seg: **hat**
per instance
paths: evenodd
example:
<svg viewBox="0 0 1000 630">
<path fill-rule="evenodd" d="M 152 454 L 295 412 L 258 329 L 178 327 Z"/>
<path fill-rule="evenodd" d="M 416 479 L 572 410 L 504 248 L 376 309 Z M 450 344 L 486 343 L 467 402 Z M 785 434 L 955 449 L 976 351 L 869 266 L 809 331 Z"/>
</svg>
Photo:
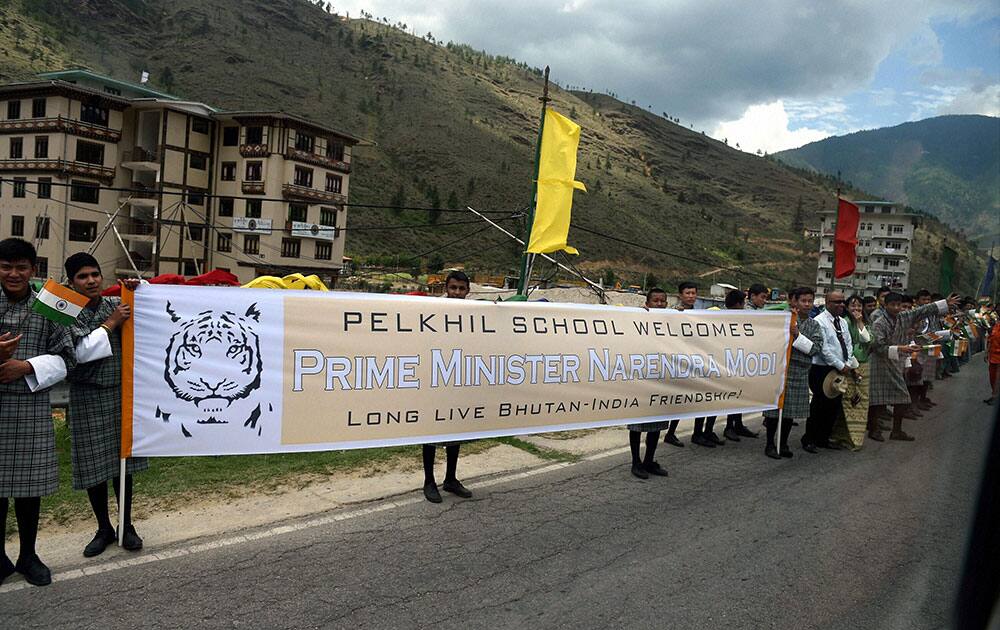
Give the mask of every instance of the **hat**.
<svg viewBox="0 0 1000 630">
<path fill-rule="evenodd" d="M 823 380 L 823 393 L 828 398 L 836 398 L 844 394 L 847 390 L 848 382 L 847 377 L 832 369 Z"/>
</svg>

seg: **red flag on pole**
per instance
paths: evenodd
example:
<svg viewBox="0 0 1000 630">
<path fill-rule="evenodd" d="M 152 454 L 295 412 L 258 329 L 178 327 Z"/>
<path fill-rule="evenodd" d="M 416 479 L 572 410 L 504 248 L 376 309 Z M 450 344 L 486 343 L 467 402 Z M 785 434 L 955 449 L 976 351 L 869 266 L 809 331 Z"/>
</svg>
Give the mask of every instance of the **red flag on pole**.
<svg viewBox="0 0 1000 630">
<path fill-rule="evenodd" d="M 834 240 L 835 256 L 834 277 L 838 279 L 850 276 L 854 273 L 856 266 L 856 257 L 857 235 L 860 219 L 860 210 L 858 206 L 843 199 L 839 199 L 837 222 Z"/>
</svg>

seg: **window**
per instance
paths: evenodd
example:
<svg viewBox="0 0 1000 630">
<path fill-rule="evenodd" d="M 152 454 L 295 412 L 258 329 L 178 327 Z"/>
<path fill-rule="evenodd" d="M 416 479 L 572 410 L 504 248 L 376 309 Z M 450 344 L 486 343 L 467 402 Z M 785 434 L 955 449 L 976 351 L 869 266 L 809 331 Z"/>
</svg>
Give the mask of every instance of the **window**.
<svg viewBox="0 0 1000 630">
<path fill-rule="evenodd" d="M 97 229 L 97 223 L 92 221 L 74 220 L 69 220 L 69 241 L 92 242 L 96 239 Z"/>
<path fill-rule="evenodd" d="M 197 274 L 198 270 L 197 266 L 194 261 L 183 261 L 183 275 L 188 276 L 193 276 Z"/>
<path fill-rule="evenodd" d="M 99 203 L 99 185 L 87 182 L 73 181 L 71 185 L 70 196 L 72 201 L 76 201 L 95 204 Z"/>
<path fill-rule="evenodd" d="M 46 114 L 46 98 L 35 98 L 32 102 L 32 118 L 45 118 Z"/>
<path fill-rule="evenodd" d="M 200 226 L 194 226 L 188 225 L 186 229 L 189 240 L 201 243 L 204 241 L 204 228 Z"/>
<path fill-rule="evenodd" d="M 11 218 L 11 235 L 18 237 L 23 237 L 24 233 L 24 216 L 14 215 Z"/>
<path fill-rule="evenodd" d="M 10 144 L 9 157 L 12 159 L 19 159 L 23 157 L 23 138 L 17 137 L 12 137 L 10 140 Z"/>
<path fill-rule="evenodd" d="M 262 181 L 262 162 L 258 161 L 248 161 L 246 164 L 246 174 L 245 179 L 248 181 Z"/>
<path fill-rule="evenodd" d="M 26 197 L 26 178 L 20 177 L 15 177 L 13 184 L 13 198 L 22 198 Z"/>
<path fill-rule="evenodd" d="M 307 222 L 308 208 L 307 204 L 290 203 L 289 206 L 288 220 L 295 222 Z"/>
<path fill-rule="evenodd" d="M 332 244 L 327 242 L 321 242 L 317 241 L 315 244 L 315 259 L 320 260 L 330 260 L 332 255 Z"/>
<path fill-rule="evenodd" d="M 121 90 L 117 88 L 109 86 L 103 86 L 104 92 L 116 96 L 121 96 Z"/>
<path fill-rule="evenodd" d="M 36 262 L 39 277 L 48 277 L 48 261 L 47 257 L 43 257 L 39 256 Z"/>
<path fill-rule="evenodd" d="M 48 136 L 35 136 L 34 155 L 35 159 L 48 158 L 48 153 L 49 141 Z"/>
<path fill-rule="evenodd" d="M 341 193 L 342 187 L 342 177 L 337 175 L 327 174 L 326 179 L 326 191 L 328 192 L 340 194 Z"/>
<path fill-rule="evenodd" d="M 246 200 L 245 215 L 248 218 L 261 218 L 261 208 L 262 204 L 261 200 L 250 199 Z"/>
<path fill-rule="evenodd" d="M 82 104 L 80 119 L 84 122 L 106 127 L 108 126 L 109 114 L 108 109 L 97 105 L 89 104 Z"/>
<path fill-rule="evenodd" d="M 320 224 L 327 226 L 335 226 L 336 224 L 337 208 L 323 207 L 320 210 Z"/>
<path fill-rule="evenodd" d="M 37 185 L 37 198 L 42 199 L 47 199 L 51 198 L 51 178 L 39 178 Z"/>
<path fill-rule="evenodd" d="M 328 141 L 326 153 L 328 158 L 340 161 L 344 161 L 344 146 L 342 143 L 333 141 Z"/>
<path fill-rule="evenodd" d="M 199 118 L 193 118 L 191 124 L 191 128 L 192 132 L 203 134 L 208 134 L 210 130 L 210 124 L 207 119 Z"/>
<path fill-rule="evenodd" d="M 263 126 L 250 126 L 246 128 L 246 144 L 263 144 Z"/>
<path fill-rule="evenodd" d="M 188 192 L 186 196 L 186 201 L 188 205 L 193 205 L 200 206 L 204 204 L 204 194 L 192 192 Z"/>
<path fill-rule="evenodd" d="M 314 151 L 315 141 L 315 137 L 300 132 L 296 132 L 295 147 L 298 150 L 311 153 Z"/>
<path fill-rule="evenodd" d="M 7 118 L 10 120 L 15 120 L 20 118 L 20 106 L 21 104 L 19 100 L 13 100 L 7 102 Z"/>
<path fill-rule="evenodd" d="M 223 146 L 238 146 L 239 142 L 239 127 L 231 126 L 223 127 Z"/>
<path fill-rule="evenodd" d="M 76 152 L 76 161 L 92 164 L 100 165 L 104 165 L 104 145 L 96 143 L 81 141 L 77 141 Z"/>
<path fill-rule="evenodd" d="M 218 216 L 223 217 L 233 217 L 234 200 L 231 198 L 220 198 L 218 201 Z"/>
<path fill-rule="evenodd" d="M 196 154 L 190 154 L 189 157 L 189 167 L 195 169 L 204 171 L 207 167 L 207 160 L 204 155 Z"/>
<path fill-rule="evenodd" d="M 890 259 L 886 261 L 886 266 L 889 267 L 898 267 L 900 266 L 900 262 L 894 259 Z"/>
<path fill-rule="evenodd" d="M 244 235 L 244 245 L 243 249 L 245 254 L 256 255 L 259 253 L 259 235 Z"/>
<path fill-rule="evenodd" d="M 294 185 L 310 188 L 312 187 L 313 175 L 313 170 L 296 166 L 294 173 Z"/>
<path fill-rule="evenodd" d="M 895 234 L 902 234 L 904 230 L 904 226 L 900 225 L 893 225 L 892 228 L 892 233 Z"/>
<path fill-rule="evenodd" d="M 219 232 L 217 235 L 217 242 L 216 247 L 219 252 L 231 252 L 231 248 L 232 236 L 231 234 Z"/>
<path fill-rule="evenodd" d="M 283 238 L 281 248 L 281 256 L 288 258 L 296 258 L 300 257 L 301 243 L 300 239 L 290 238 Z"/>
<path fill-rule="evenodd" d="M 49 239 L 49 217 L 37 217 L 36 220 L 35 239 Z"/>
<path fill-rule="evenodd" d="M 223 162 L 221 166 L 221 172 L 220 179 L 223 181 L 235 181 L 236 162 Z"/>
</svg>

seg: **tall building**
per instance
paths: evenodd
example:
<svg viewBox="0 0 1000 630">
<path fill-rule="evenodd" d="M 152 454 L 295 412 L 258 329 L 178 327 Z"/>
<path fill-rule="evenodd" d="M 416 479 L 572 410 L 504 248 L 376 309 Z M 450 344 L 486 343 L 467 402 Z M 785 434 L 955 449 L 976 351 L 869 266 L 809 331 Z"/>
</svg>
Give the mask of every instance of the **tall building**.
<svg viewBox="0 0 1000 630">
<path fill-rule="evenodd" d="M 856 269 L 853 276 L 836 280 L 836 287 L 848 293 L 874 295 L 880 287 L 887 286 L 897 290 L 906 290 L 909 285 L 910 261 L 915 230 L 918 226 L 919 216 L 908 212 L 894 202 L 872 201 L 854 201 L 861 211 L 856 254 Z M 823 212 L 821 229 L 820 252 L 817 276 L 817 286 L 821 289 L 830 287 L 833 274 L 833 243 L 836 215 L 835 211 Z"/>
<path fill-rule="evenodd" d="M 162 273 L 196 275 L 214 267 L 228 270 L 245 282 L 262 274 L 314 273 L 333 283 L 342 264 L 352 150 L 361 139 L 295 115 L 272 111 L 221 111 L 203 103 L 186 101 L 143 85 L 119 81 L 81 68 L 41 74 L 36 81 L 0 85 L 0 239 L 15 235 L 34 242 L 40 255 L 39 276 L 61 277 L 61 262 L 71 253 L 92 249 L 106 275 L 134 275 L 133 265 L 146 277 Z M 123 242 L 105 228 L 112 217 Z"/>
</svg>

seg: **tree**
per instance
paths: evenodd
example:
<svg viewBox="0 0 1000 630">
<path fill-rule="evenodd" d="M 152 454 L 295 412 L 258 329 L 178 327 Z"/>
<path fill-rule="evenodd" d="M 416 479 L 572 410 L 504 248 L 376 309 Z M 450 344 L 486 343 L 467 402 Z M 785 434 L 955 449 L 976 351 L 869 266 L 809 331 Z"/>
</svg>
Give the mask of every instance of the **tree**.
<svg viewBox="0 0 1000 630">
<path fill-rule="evenodd" d="M 164 88 L 169 90 L 173 88 L 174 84 L 174 78 L 172 70 L 169 66 L 165 66 L 161 72 L 160 82 Z"/>
<path fill-rule="evenodd" d="M 447 202 L 447 207 L 451 209 L 459 208 L 459 200 L 456 193 L 453 189 L 449 195 Z"/>
<path fill-rule="evenodd" d="M 803 207 L 803 201 L 801 196 L 799 196 L 797 202 L 794 212 L 792 224 L 793 229 L 800 234 L 802 234 L 804 230 Z"/>
<path fill-rule="evenodd" d="M 613 287 L 615 284 L 615 275 L 613 270 L 607 267 L 602 274 L 602 282 L 605 287 Z"/>
<path fill-rule="evenodd" d="M 406 206 L 406 194 L 404 185 L 400 183 L 390 203 L 392 207 L 392 212 L 397 215 L 401 213 L 401 209 Z"/>
</svg>

